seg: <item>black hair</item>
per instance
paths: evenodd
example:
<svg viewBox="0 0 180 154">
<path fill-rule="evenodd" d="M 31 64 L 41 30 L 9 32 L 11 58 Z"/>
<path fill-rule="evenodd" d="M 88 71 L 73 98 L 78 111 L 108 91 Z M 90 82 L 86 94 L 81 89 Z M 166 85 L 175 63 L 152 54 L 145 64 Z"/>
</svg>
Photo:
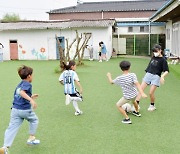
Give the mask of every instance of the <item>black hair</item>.
<svg viewBox="0 0 180 154">
<path fill-rule="evenodd" d="M 103 41 L 99 42 L 99 46 L 100 46 L 105 43 L 101 42 Z"/>
<path fill-rule="evenodd" d="M 158 50 L 161 50 L 161 54 L 164 56 L 164 51 L 162 49 L 161 45 L 157 44 L 156 43 L 152 49 L 152 52 L 158 52 Z"/>
<path fill-rule="evenodd" d="M 18 68 L 18 73 L 21 79 L 28 79 L 26 78 L 30 75 L 32 75 L 33 71 L 34 70 L 30 67 L 24 65 Z"/>
<path fill-rule="evenodd" d="M 122 71 L 129 70 L 129 69 L 131 65 L 132 64 L 128 61 L 121 61 L 119 64 L 120 67 Z"/>
<path fill-rule="evenodd" d="M 75 66 L 76 64 L 74 60 L 70 60 L 67 65 L 66 63 L 65 65 L 65 62 L 63 62 L 63 68 L 66 70 L 70 70 L 71 68 L 71 66 Z"/>
</svg>

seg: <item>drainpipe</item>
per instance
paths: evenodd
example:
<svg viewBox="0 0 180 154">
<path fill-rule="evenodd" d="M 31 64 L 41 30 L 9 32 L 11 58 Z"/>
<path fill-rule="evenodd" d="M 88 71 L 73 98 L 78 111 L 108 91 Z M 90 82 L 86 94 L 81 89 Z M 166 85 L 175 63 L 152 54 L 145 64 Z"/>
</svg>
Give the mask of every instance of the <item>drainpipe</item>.
<svg viewBox="0 0 180 154">
<path fill-rule="evenodd" d="M 136 50 L 135 52 L 136 48 L 136 35 L 134 33 L 134 57 L 136 54 Z"/>
<path fill-rule="evenodd" d="M 101 14 L 101 18 L 104 19 L 104 14 L 102 9 Z"/>
<path fill-rule="evenodd" d="M 150 55 L 151 47 L 151 21 L 149 19 L 149 48 L 148 55 Z"/>
</svg>

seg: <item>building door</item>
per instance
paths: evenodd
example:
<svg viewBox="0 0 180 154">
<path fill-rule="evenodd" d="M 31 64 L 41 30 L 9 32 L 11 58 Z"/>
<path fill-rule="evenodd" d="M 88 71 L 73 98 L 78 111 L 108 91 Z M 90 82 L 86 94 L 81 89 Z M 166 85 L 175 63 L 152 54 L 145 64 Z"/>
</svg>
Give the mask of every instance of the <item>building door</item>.
<svg viewBox="0 0 180 154">
<path fill-rule="evenodd" d="M 10 46 L 10 59 L 13 60 L 17 60 L 18 58 L 18 47 L 17 40 L 10 40 L 10 44 L 9 42 Z"/>
<path fill-rule="evenodd" d="M 60 44 L 60 45 L 63 49 L 64 52 L 65 49 L 65 38 L 63 37 L 58 37 Z M 59 48 L 57 41 L 56 44 L 56 59 L 60 59 Z"/>
</svg>

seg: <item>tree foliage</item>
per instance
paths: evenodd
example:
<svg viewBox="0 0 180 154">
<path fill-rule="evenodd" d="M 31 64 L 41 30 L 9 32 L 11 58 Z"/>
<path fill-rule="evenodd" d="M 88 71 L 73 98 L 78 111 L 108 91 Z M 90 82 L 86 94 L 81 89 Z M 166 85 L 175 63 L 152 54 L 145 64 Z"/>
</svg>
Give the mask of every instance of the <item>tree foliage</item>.
<svg viewBox="0 0 180 154">
<path fill-rule="evenodd" d="M 20 21 L 21 20 L 18 14 L 12 13 L 14 14 L 7 14 L 9 13 L 5 14 L 1 20 L 1 21 L 5 22 L 9 22 Z"/>
</svg>

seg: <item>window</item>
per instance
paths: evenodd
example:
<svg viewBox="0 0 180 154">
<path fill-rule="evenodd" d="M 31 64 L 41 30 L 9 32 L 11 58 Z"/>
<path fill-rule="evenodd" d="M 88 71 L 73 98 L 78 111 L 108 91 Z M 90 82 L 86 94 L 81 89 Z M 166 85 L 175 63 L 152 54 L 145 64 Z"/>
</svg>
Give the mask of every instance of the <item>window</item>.
<svg viewBox="0 0 180 154">
<path fill-rule="evenodd" d="M 145 27 L 144 26 L 140 26 L 140 32 L 145 32 Z"/>
<path fill-rule="evenodd" d="M 133 32 L 133 27 L 128 27 L 128 32 Z"/>
</svg>

